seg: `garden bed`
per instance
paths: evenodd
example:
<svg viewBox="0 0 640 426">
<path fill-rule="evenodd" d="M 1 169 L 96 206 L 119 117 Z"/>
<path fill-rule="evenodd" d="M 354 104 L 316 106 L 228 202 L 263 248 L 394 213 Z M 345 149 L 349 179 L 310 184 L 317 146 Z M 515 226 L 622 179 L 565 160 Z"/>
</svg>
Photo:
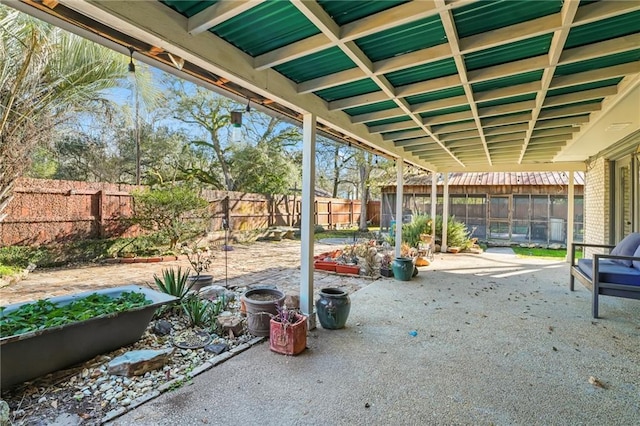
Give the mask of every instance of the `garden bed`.
<svg viewBox="0 0 640 426">
<path fill-rule="evenodd" d="M 116 299 L 125 292 L 142 293 L 150 303 L 146 305 L 123 311 L 103 315 L 85 320 L 0 338 L 0 351 L 2 355 L 0 362 L 1 384 L 3 389 L 89 359 L 96 355 L 110 351 L 135 342 L 141 337 L 157 308 L 162 305 L 176 300 L 176 298 L 147 288 L 135 286 L 120 287 L 51 298 L 50 302 L 63 306 L 94 294 L 105 295 Z M 2 313 L 6 315 L 34 302 L 27 302 L 7 306 Z"/>
</svg>

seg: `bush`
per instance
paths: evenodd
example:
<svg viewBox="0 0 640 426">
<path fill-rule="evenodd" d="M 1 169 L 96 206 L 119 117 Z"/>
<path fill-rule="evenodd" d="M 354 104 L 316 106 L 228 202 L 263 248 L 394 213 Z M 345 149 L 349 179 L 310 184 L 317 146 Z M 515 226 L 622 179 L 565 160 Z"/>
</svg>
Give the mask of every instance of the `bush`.
<svg viewBox="0 0 640 426">
<path fill-rule="evenodd" d="M 407 244 L 411 247 L 416 247 L 420 241 L 420 234 L 431 234 L 431 227 L 433 223 L 428 215 L 415 215 L 411 223 L 402 225 L 402 230 L 403 242 Z M 447 224 L 447 245 L 451 247 L 457 247 L 466 248 L 470 242 L 469 233 L 465 223 L 455 220 L 455 216 L 449 216 Z M 442 216 L 436 216 L 435 224 L 436 228 L 435 233 L 437 238 L 442 235 Z M 392 234 L 389 239 L 391 245 L 395 244 Z"/>
<path fill-rule="evenodd" d="M 165 236 L 169 241 L 169 249 L 174 250 L 177 244 L 182 238 L 189 239 L 201 233 L 206 227 L 205 220 L 207 216 L 206 211 L 208 202 L 197 194 L 195 190 L 185 186 L 169 186 L 155 189 L 147 189 L 133 192 L 135 215 L 133 221 L 147 230 L 153 231 Z"/>
</svg>

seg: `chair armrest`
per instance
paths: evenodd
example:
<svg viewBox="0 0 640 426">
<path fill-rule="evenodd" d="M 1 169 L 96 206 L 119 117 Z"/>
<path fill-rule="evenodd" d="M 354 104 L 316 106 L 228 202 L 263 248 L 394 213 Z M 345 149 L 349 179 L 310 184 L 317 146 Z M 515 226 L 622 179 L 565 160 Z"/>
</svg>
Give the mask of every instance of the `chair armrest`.
<svg viewBox="0 0 640 426">
<path fill-rule="evenodd" d="M 594 263 L 598 262 L 601 259 L 624 260 L 635 261 L 640 261 L 640 257 L 628 256 L 621 255 L 599 254 L 594 254 Z"/>
<path fill-rule="evenodd" d="M 597 248 L 606 248 L 610 250 L 614 248 L 615 246 L 616 245 L 608 244 L 598 244 L 588 243 L 575 242 L 571 243 L 571 265 L 575 267 L 575 256 L 576 248 L 579 247 L 586 248 L 584 247 Z M 584 249 L 583 251 L 583 258 L 584 256 Z"/>
</svg>

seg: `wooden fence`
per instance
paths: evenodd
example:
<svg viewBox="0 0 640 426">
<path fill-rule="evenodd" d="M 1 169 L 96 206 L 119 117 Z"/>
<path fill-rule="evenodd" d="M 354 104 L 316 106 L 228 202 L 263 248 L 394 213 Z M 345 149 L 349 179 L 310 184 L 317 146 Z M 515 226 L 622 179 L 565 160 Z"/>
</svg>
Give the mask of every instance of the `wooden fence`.
<svg viewBox="0 0 640 426">
<path fill-rule="evenodd" d="M 131 191 L 137 187 L 132 185 L 32 179 L 21 179 L 15 184 L 14 199 L 6 208 L 7 217 L 0 224 L 0 246 L 47 244 L 81 239 L 136 235 L 138 231 L 125 220 L 131 217 L 133 210 Z M 273 226 L 287 226 L 300 227 L 301 196 L 283 195 L 267 195 L 207 190 L 201 195 L 209 201 L 211 216 L 210 230 L 215 231 L 223 229 L 223 220 L 228 222 L 231 230 L 242 231 L 260 230 Z M 320 225 L 333 228 L 358 224 L 361 208 L 361 201 L 318 197 L 315 201 L 315 222 Z M 379 222 L 379 203 L 376 211 L 374 202 L 367 207 L 374 209 L 373 223 Z"/>
</svg>

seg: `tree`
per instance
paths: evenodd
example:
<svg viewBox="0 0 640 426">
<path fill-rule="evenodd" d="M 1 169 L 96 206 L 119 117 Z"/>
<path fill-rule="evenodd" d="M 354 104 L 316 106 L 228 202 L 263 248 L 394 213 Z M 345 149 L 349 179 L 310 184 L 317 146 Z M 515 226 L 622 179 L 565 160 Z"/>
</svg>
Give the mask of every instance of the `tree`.
<svg viewBox="0 0 640 426">
<path fill-rule="evenodd" d="M 183 165 L 181 170 L 185 177 L 190 177 L 217 189 L 258 192 L 286 190 L 293 183 L 292 171 L 294 167 L 290 164 L 301 139 L 300 131 L 297 127 L 289 125 L 274 117 L 270 117 L 255 110 L 243 113 L 242 142 L 232 141 L 231 122 L 231 112 L 246 108 L 204 88 L 183 81 L 165 80 L 168 91 L 167 113 L 186 124 L 198 126 L 202 133 L 191 141 L 195 154 L 188 165 Z"/>
<path fill-rule="evenodd" d="M 90 110 L 101 110 L 105 115 L 111 107 L 102 94 L 105 89 L 117 86 L 127 71 L 123 56 L 95 44 L 6 7 L 0 5 L 0 51 L 3 59 L 0 63 L 0 221 L 6 216 L 2 213 L 12 198 L 12 189 L 16 179 L 22 175 L 29 165 L 31 154 L 37 147 L 47 145 L 55 128 L 79 112 Z"/>
<path fill-rule="evenodd" d="M 356 150 L 321 136 L 318 140 L 316 152 L 317 178 L 321 187 L 331 193 L 334 198 L 338 197 L 340 189 L 345 184 L 353 185 L 346 179 L 346 174 L 353 160 Z"/>
</svg>

